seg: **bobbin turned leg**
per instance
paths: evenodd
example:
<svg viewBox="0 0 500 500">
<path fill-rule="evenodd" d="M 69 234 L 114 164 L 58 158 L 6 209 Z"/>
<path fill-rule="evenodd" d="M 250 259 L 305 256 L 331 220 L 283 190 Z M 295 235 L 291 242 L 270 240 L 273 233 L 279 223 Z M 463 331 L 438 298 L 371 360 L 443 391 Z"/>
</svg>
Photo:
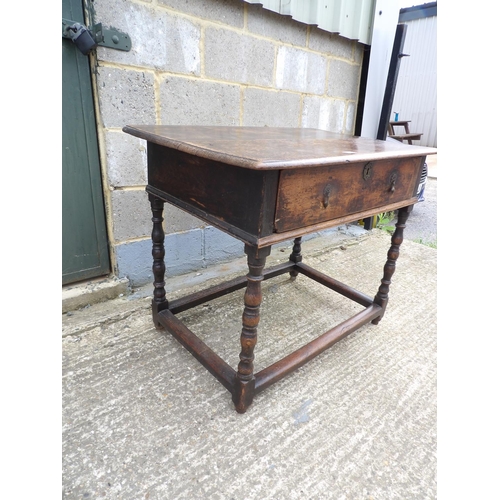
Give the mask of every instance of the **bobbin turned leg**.
<svg viewBox="0 0 500 500">
<path fill-rule="evenodd" d="M 302 261 L 301 248 L 302 237 L 299 237 L 294 239 L 294 243 L 293 247 L 292 252 L 290 255 L 289 260 L 295 263 L 298 263 Z M 298 270 L 293 270 L 289 273 L 292 280 L 296 278 L 298 274 Z"/>
<path fill-rule="evenodd" d="M 165 267 L 164 258 L 165 254 L 164 241 L 165 236 L 163 228 L 163 215 L 164 201 L 149 193 L 149 200 L 151 204 L 153 228 L 151 237 L 152 239 L 152 248 L 153 264 L 152 269 L 154 277 L 154 288 L 152 304 L 152 311 L 153 321 L 157 329 L 163 328 L 159 323 L 157 319 L 158 312 L 168 308 L 168 302 L 166 298 L 164 277 L 165 275 Z"/>
<path fill-rule="evenodd" d="M 384 273 L 381 284 L 375 297 L 374 302 L 382 307 L 382 311 L 380 316 L 371 321 L 374 324 L 378 324 L 384 315 L 388 300 L 389 287 L 391 283 L 391 279 L 395 271 L 396 266 L 396 262 L 399 256 L 399 250 L 403 240 L 403 233 L 409 214 L 410 207 L 405 207 L 398 210 L 398 220 L 396 224 L 396 229 L 393 235 L 391 241 L 392 244 L 387 255 L 387 260 L 384 269 Z"/>
<path fill-rule="evenodd" d="M 240 340 L 241 346 L 240 360 L 234 386 L 232 398 L 236 408 L 239 413 L 244 413 L 253 401 L 255 390 L 255 379 L 253 371 L 254 350 L 257 340 L 257 328 L 260 318 L 260 305 L 262 301 L 261 283 L 263 279 L 263 271 L 267 257 L 270 253 L 272 247 L 259 248 L 245 244 L 245 252 L 247 256 L 249 271 L 247 275 L 247 286 L 244 298 L 244 309 L 242 319 L 242 328 Z"/>
</svg>

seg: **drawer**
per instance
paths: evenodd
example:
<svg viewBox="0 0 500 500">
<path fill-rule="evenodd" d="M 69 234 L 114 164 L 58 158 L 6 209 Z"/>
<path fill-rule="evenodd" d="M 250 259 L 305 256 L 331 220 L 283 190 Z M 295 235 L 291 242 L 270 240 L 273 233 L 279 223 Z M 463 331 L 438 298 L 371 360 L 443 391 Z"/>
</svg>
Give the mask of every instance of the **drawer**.
<svg viewBox="0 0 500 500">
<path fill-rule="evenodd" d="M 280 174 L 275 217 L 275 231 L 279 233 L 312 225 L 390 204 L 408 200 L 415 196 L 420 178 L 420 173 L 425 157 L 413 157 L 415 158 L 390 159 L 368 162 L 299 169 L 282 170 Z"/>
</svg>

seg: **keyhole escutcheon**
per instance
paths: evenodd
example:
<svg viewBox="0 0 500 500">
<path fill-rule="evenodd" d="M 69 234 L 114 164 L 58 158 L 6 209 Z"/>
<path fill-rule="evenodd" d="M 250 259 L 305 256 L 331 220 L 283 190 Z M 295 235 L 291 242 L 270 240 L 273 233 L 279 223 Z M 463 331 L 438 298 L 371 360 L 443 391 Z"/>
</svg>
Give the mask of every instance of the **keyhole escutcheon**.
<svg viewBox="0 0 500 500">
<path fill-rule="evenodd" d="M 366 164 L 363 169 L 363 178 L 365 181 L 369 179 L 371 177 L 373 169 L 373 164 L 374 163 L 370 162 Z"/>
</svg>

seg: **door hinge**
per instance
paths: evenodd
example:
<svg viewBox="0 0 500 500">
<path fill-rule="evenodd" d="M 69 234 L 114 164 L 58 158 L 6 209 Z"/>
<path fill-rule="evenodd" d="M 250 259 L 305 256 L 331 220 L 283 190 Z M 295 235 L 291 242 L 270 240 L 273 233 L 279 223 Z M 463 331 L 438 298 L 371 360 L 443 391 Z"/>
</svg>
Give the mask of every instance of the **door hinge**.
<svg viewBox="0 0 500 500">
<path fill-rule="evenodd" d="M 100 46 L 125 51 L 130 51 L 131 47 L 131 40 L 128 34 L 122 32 L 114 28 L 103 28 L 102 23 L 98 23 L 92 26 L 87 27 L 77 22 L 62 18 L 62 37 L 67 38 L 72 40 L 82 52 L 86 55 L 94 48 Z"/>
</svg>

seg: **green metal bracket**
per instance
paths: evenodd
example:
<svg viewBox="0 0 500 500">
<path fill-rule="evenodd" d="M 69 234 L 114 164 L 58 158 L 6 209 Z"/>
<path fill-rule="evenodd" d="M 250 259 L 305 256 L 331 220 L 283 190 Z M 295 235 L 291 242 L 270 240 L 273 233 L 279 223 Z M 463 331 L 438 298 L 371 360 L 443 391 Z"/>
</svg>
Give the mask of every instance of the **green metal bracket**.
<svg viewBox="0 0 500 500">
<path fill-rule="evenodd" d="M 88 28 L 88 29 L 98 46 L 101 46 L 124 51 L 130 51 L 131 47 L 131 40 L 128 34 L 122 32 L 114 28 L 103 28 L 101 23 L 98 23 Z M 67 30 L 77 22 L 62 18 L 62 38 L 71 38 Z"/>
</svg>

